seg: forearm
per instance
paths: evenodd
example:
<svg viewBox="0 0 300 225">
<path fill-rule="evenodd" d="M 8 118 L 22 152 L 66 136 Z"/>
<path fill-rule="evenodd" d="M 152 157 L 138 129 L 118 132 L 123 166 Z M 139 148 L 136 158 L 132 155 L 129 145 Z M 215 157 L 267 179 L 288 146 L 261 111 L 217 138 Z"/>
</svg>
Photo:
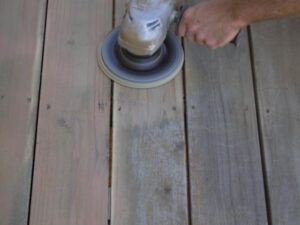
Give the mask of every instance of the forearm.
<svg viewBox="0 0 300 225">
<path fill-rule="evenodd" d="M 187 9 L 181 19 L 178 29 L 179 36 L 184 36 L 190 41 L 205 45 L 212 49 L 224 46 L 232 40 L 236 36 L 240 29 L 254 22 L 273 19 L 281 18 L 283 17 L 300 15 L 300 0 L 208 0 L 210 1 L 205 1 Z"/>
<path fill-rule="evenodd" d="M 290 16 L 295 16 L 300 15 L 300 0 L 224 0 L 231 2 L 233 15 L 243 26 L 247 25 L 254 22 L 265 20 L 275 19 Z"/>
</svg>

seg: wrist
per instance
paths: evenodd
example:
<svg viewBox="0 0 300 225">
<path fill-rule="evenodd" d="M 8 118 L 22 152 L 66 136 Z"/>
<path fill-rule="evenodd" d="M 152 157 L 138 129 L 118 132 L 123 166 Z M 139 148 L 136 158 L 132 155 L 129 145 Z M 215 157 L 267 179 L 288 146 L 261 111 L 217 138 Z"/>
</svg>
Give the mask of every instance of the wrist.
<svg viewBox="0 0 300 225">
<path fill-rule="evenodd" d="M 229 11 L 229 15 L 230 15 L 232 19 L 234 24 L 239 28 L 241 28 L 245 27 L 251 23 L 251 17 L 250 19 L 247 12 L 245 12 L 245 7 L 243 6 L 242 5 L 240 0 L 225 0 L 229 6 L 228 5 Z"/>
</svg>

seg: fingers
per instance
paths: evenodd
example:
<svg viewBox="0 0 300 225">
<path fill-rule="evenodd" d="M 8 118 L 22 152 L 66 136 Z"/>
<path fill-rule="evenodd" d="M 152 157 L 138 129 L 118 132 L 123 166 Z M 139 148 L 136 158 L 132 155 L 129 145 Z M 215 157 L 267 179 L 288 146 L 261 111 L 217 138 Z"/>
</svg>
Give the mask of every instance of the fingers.
<svg viewBox="0 0 300 225">
<path fill-rule="evenodd" d="M 180 24 L 179 24 L 177 33 L 179 37 L 184 37 L 186 34 L 186 23 L 184 21 L 180 21 Z"/>
<path fill-rule="evenodd" d="M 177 34 L 181 37 L 186 37 L 190 42 L 194 42 L 201 45 L 204 45 L 211 49 L 214 49 L 222 47 L 228 43 L 235 36 L 239 29 L 234 27 L 233 26 L 230 19 L 226 20 L 222 19 L 225 17 L 225 19 L 227 15 L 224 16 L 224 12 L 217 9 L 215 4 L 211 5 L 207 3 L 207 5 L 203 4 L 192 7 L 186 10 L 183 15 L 180 22 L 178 27 Z M 215 13 L 211 13 L 215 11 Z"/>
<path fill-rule="evenodd" d="M 200 45 L 206 45 L 206 43 L 205 36 L 201 33 L 197 33 L 196 36 L 196 41 L 195 42 Z"/>
<path fill-rule="evenodd" d="M 187 39 L 191 42 L 196 42 L 197 40 L 197 27 L 188 26 L 187 28 L 186 35 Z"/>
<path fill-rule="evenodd" d="M 178 36 L 182 37 L 186 37 L 190 42 L 196 42 L 200 44 L 202 42 L 198 42 L 197 39 L 197 31 L 198 33 L 197 24 L 194 20 L 195 20 L 195 13 L 193 8 L 188 8 L 184 13 L 179 24 L 177 32 Z"/>
<path fill-rule="evenodd" d="M 182 37 L 186 36 L 187 32 L 187 27 L 189 23 L 190 25 L 192 21 L 193 13 L 194 13 L 192 8 L 187 9 L 185 12 L 184 12 L 179 24 L 177 33 L 178 33 L 179 36 Z"/>
<path fill-rule="evenodd" d="M 199 27 L 194 27 L 186 26 L 186 31 L 185 37 L 186 37 L 188 41 L 196 43 L 200 45 L 203 45 L 207 47 L 212 50 L 223 47 L 230 42 L 231 39 L 232 41 L 232 38 L 224 38 L 223 34 L 218 34 L 218 32 L 216 31 L 209 33 L 207 30 L 198 28 Z"/>
<path fill-rule="evenodd" d="M 226 28 L 226 32 L 220 32 L 222 33 L 218 35 L 215 35 L 209 39 L 208 38 L 206 44 L 210 49 L 214 50 L 218 48 L 222 48 L 223 47 L 232 41 L 238 33 L 239 31 L 239 29 Z M 217 32 L 213 32 L 215 33 L 217 34 Z"/>
</svg>

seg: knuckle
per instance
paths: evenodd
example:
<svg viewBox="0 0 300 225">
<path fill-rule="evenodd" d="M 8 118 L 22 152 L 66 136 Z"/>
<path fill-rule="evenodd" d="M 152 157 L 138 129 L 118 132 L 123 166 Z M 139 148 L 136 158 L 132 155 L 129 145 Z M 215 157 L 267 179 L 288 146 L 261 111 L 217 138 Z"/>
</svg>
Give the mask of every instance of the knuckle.
<svg viewBox="0 0 300 225">
<path fill-rule="evenodd" d="M 194 35 L 194 32 L 192 30 L 188 29 L 187 30 L 187 35 L 189 36 Z"/>
<path fill-rule="evenodd" d="M 190 27 L 189 25 L 189 30 L 194 33 L 196 33 L 198 29 L 197 30 L 197 26 L 193 25 L 191 25 Z"/>
<path fill-rule="evenodd" d="M 196 35 L 197 42 L 198 41 L 199 42 L 203 42 L 205 38 L 203 34 L 199 33 Z"/>
<path fill-rule="evenodd" d="M 206 44 L 211 50 L 212 48 L 212 50 L 217 48 L 217 42 L 214 40 L 207 40 Z"/>
<path fill-rule="evenodd" d="M 183 17 L 183 20 L 188 20 L 192 17 L 193 13 L 193 10 L 190 8 L 188 9 L 184 12 L 182 19 Z"/>
<path fill-rule="evenodd" d="M 198 30 L 197 26 L 196 26 L 192 24 L 191 24 L 187 26 L 187 31 L 195 36 L 195 39 L 198 32 Z"/>
</svg>

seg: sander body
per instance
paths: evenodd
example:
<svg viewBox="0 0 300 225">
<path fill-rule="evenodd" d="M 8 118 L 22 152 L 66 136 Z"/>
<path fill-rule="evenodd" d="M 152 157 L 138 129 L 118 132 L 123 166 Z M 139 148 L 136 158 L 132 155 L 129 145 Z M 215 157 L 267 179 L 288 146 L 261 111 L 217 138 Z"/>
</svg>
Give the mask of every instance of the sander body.
<svg viewBox="0 0 300 225">
<path fill-rule="evenodd" d="M 106 75 L 116 82 L 122 85 L 133 88 L 150 88 L 162 85 L 173 79 L 181 69 L 184 61 L 184 54 L 180 42 L 174 33 L 169 32 L 169 28 L 172 23 L 179 21 L 184 9 L 179 5 L 177 1 L 171 0 L 132 0 L 126 3 L 126 9 L 120 26 L 111 31 L 100 45 L 98 49 L 98 57 L 99 65 Z"/>
</svg>

